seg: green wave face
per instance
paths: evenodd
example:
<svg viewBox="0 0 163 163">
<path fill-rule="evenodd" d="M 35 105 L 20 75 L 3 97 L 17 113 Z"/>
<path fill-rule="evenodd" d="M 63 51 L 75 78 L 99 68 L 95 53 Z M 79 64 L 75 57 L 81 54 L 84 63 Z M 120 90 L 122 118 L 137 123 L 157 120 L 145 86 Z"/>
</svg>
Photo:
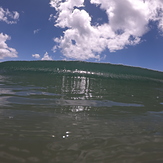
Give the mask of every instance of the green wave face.
<svg viewBox="0 0 163 163">
<path fill-rule="evenodd" d="M 153 109 L 153 106 L 160 106 L 163 101 L 161 101 L 163 86 L 162 88 L 163 77 L 163 73 L 146 69 L 118 65 L 72 61 L 13 61 L 7 62 L 0 63 L 0 80 L 2 84 L 2 95 L 9 96 L 9 100 L 3 100 L 10 104 L 21 104 L 34 105 L 59 106 L 65 106 L 76 107 L 80 106 L 84 107 L 117 107 L 121 106 L 126 108 L 131 107 L 147 107 Z M 5 85 L 3 89 L 3 84 Z"/>
<path fill-rule="evenodd" d="M 85 76 L 102 77 L 117 79 L 126 79 L 131 80 L 129 79 L 140 80 L 150 80 L 161 81 L 162 83 L 163 78 L 163 74 L 162 72 L 154 71 L 146 69 L 134 67 L 125 66 L 121 65 L 116 65 L 101 63 L 94 63 L 75 61 L 8 61 L 10 62 L 6 62 L 0 63 L 0 73 L 15 73 L 17 72 L 22 73 L 20 72 L 27 73 L 37 73 L 58 74 L 70 75 L 74 76 L 76 75 Z"/>
</svg>

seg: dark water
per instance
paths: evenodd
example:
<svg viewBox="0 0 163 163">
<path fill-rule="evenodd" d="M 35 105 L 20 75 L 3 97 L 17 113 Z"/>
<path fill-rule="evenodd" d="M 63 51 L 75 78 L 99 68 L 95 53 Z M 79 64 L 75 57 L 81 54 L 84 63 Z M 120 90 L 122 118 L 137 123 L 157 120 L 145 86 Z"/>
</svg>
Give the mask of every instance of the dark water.
<svg viewBox="0 0 163 163">
<path fill-rule="evenodd" d="M 163 163 L 163 73 L 154 71 L 137 68 L 106 64 L 100 64 L 81 62 L 67 62 L 63 61 L 49 62 L 40 62 L 8 62 L 0 63 L 0 163 L 97 163 Z"/>
</svg>

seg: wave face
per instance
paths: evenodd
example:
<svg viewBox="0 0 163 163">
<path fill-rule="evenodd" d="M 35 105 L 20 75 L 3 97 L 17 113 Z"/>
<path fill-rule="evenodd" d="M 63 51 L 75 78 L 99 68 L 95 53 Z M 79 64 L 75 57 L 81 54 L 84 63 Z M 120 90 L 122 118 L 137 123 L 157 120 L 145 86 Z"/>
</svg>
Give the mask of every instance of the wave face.
<svg viewBox="0 0 163 163">
<path fill-rule="evenodd" d="M 89 76 L 100 77 L 104 77 L 118 79 L 126 79 L 130 80 L 131 79 L 144 80 L 148 80 L 163 81 L 163 74 L 162 72 L 154 71 L 146 69 L 135 67 L 126 66 L 120 65 L 116 65 L 105 63 L 95 63 L 76 61 L 10 61 L 6 62 L 0 63 L 0 73 L 14 73 L 19 72 L 40 73 L 57 74 L 72 75 Z"/>
<path fill-rule="evenodd" d="M 163 150 L 159 150 L 163 147 L 163 73 L 146 69 L 118 65 L 72 61 L 12 61 L 10 62 L 0 62 L 0 158 L 1 162 L 5 162 L 9 163 L 18 162 L 22 163 L 29 162 L 36 162 L 40 163 L 51 162 L 101 162 L 105 163 L 112 162 L 157 162 L 162 161 Z"/>
</svg>

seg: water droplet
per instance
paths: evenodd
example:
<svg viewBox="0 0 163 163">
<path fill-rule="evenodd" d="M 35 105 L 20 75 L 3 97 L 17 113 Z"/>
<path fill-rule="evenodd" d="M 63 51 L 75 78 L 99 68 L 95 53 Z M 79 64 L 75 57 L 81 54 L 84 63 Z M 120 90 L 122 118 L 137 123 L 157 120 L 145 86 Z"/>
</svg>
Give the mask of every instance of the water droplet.
<svg viewBox="0 0 163 163">
<path fill-rule="evenodd" d="M 71 131 L 67 131 L 66 134 L 69 134 L 70 132 Z"/>
</svg>

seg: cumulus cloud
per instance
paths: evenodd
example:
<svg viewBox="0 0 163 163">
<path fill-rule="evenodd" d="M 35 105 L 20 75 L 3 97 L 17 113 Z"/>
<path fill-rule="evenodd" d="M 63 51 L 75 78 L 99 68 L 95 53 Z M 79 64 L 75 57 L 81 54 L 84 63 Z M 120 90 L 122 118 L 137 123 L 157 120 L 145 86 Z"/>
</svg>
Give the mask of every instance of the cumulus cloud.
<svg viewBox="0 0 163 163">
<path fill-rule="evenodd" d="M 40 55 L 38 54 L 34 54 L 31 56 L 37 59 L 41 58 L 40 57 Z"/>
<path fill-rule="evenodd" d="M 0 21 L 3 21 L 7 23 L 8 24 L 16 24 L 19 19 L 19 13 L 16 11 L 12 11 L 12 12 L 7 9 L 6 10 L 1 7 L 0 8 Z"/>
<path fill-rule="evenodd" d="M 41 60 L 52 60 L 52 57 L 47 54 L 49 53 L 46 52 Z"/>
<path fill-rule="evenodd" d="M 16 57 L 17 57 L 17 52 L 14 48 L 8 47 L 8 44 L 7 46 L 6 41 L 11 39 L 10 36 L 9 36 L 6 34 L 0 33 L 0 59 L 2 59 L 6 57 L 13 57 L 11 58 Z"/>
<path fill-rule="evenodd" d="M 86 60 L 91 58 L 100 59 L 100 53 L 107 49 L 112 52 L 126 48 L 128 46 L 133 46 L 141 43 L 141 37 L 150 30 L 149 25 L 150 22 L 157 22 L 159 31 L 163 31 L 163 0 L 157 0 L 154 1 L 150 0 L 135 0 L 137 1 L 129 0 L 108 0 L 110 1 L 102 0 L 90 0 L 91 5 L 95 5 L 105 12 L 108 18 L 108 22 L 99 25 L 98 22 L 94 25 L 92 25 L 92 16 L 85 9 L 84 4 L 85 0 L 51 0 L 50 4 L 57 12 L 57 17 L 55 22 L 55 26 L 58 27 L 63 28 L 64 32 L 62 37 L 53 39 L 57 44 L 57 48 L 61 49 L 64 56 L 68 58 L 72 58 L 77 59 Z M 56 50 L 56 45 L 54 49 Z"/>
</svg>

